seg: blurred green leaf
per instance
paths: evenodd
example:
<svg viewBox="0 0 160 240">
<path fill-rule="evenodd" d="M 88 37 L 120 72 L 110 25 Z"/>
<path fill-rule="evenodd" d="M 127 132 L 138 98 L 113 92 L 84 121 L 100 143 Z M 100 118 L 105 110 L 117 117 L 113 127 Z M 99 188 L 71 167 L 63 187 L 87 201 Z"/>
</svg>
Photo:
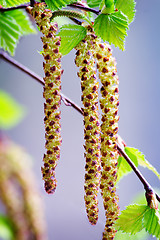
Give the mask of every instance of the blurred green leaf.
<svg viewBox="0 0 160 240">
<path fill-rule="evenodd" d="M 64 55 L 68 54 L 84 37 L 85 39 L 86 33 L 86 28 L 85 28 L 82 26 L 69 24 L 67 25 L 62 26 L 58 35 L 61 37 L 61 41 L 60 52 Z"/>
<path fill-rule="evenodd" d="M 139 232 L 134 235 L 129 234 L 131 233 L 126 233 L 121 231 L 117 231 L 116 235 L 115 236 L 114 240 L 147 240 L 148 238 L 148 233 L 144 230 L 143 230 Z"/>
<path fill-rule="evenodd" d="M 135 204 L 133 205 L 128 205 L 126 209 L 122 211 L 115 225 L 116 225 L 116 229 L 125 232 L 133 234 L 135 234 L 143 229 L 143 218 L 145 213 L 148 209 L 148 206 L 144 205 L 139 205 Z"/>
<path fill-rule="evenodd" d="M 19 104 L 7 93 L 1 90 L 0 91 L 0 129 L 8 129 L 13 127 L 19 123 L 25 115 L 25 112 L 24 107 L 23 107 Z"/>
<path fill-rule="evenodd" d="M 5 216 L 4 215 L 0 215 L 0 237 L 5 240 L 13 240 L 14 232 L 14 231 L 11 224 L 10 220 Z"/>
<path fill-rule="evenodd" d="M 30 2 L 27 0 L 0 0 L 0 5 L 5 8 L 12 7 L 26 3 Z"/>
<path fill-rule="evenodd" d="M 2 48 L 6 51 L 7 51 L 12 55 L 14 55 L 14 53 L 20 37 L 28 34 L 35 33 L 35 31 L 31 24 L 27 15 L 21 10 L 13 10 L 15 11 L 3 12 L 5 13 L 0 13 L 0 48 Z"/>
<path fill-rule="evenodd" d="M 135 15 L 135 6 L 136 4 L 134 0 L 117 0 L 115 4 L 115 8 L 116 8 L 124 13 L 127 17 L 129 21 L 129 25 L 134 19 Z"/>
<path fill-rule="evenodd" d="M 96 35 L 100 36 L 103 40 L 103 41 L 107 41 L 111 44 L 114 44 L 116 48 L 117 47 L 118 47 L 123 50 L 124 50 L 125 37 L 127 34 L 128 24 L 128 20 L 126 16 L 120 11 L 118 11 L 111 14 L 100 14 L 95 20 L 94 24 L 94 28 Z"/>
<path fill-rule="evenodd" d="M 61 9 L 61 8 L 66 6 L 68 4 L 74 3 L 78 1 L 74 0 L 55 0 L 57 1 L 53 0 L 45 0 L 45 2 L 48 6 L 48 8 L 54 11 L 55 10 Z"/>
</svg>

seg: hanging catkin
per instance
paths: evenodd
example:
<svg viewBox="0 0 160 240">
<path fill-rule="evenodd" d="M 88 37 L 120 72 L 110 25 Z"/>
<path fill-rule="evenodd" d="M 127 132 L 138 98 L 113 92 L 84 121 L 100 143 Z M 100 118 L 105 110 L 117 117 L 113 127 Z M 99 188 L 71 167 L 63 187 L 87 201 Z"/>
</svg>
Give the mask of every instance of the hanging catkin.
<svg viewBox="0 0 160 240">
<path fill-rule="evenodd" d="M 43 213 L 43 207 L 40 195 L 38 194 L 37 189 L 35 184 L 35 180 L 30 165 L 31 160 L 29 155 L 19 146 L 6 139 L 1 138 L 0 141 L 0 166 L 1 164 L 0 173 L 0 199 L 4 206 L 6 211 L 7 216 L 9 217 L 13 225 L 15 232 L 13 240 L 32 240 L 30 239 L 39 240 L 47 240 L 46 229 Z"/>
<path fill-rule="evenodd" d="M 61 54 L 59 51 L 60 41 L 60 37 L 56 36 L 58 25 L 55 23 L 51 24 L 50 21 L 52 14 L 51 10 L 45 9 L 46 4 L 42 3 L 37 3 L 30 11 L 36 22 L 40 30 L 43 34 L 42 40 L 43 44 L 43 55 L 45 62 L 43 65 L 45 75 L 44 80 L 45 83 L 43 95 L 45 99 L 44 109 L 45 115 L 44 121 L 45 125 L 45 132 L 46 144 L 45 144 L 47 151 L 43 158 L 44 164 L 42 168 L 43 179 L 45 183 L 45 189 L 47 193 L 54 193 L 57 183 L 55 176 L 55 169 L 60 156 L 61 135 L 60 133 L 61 129 L 60 120 L 61 117 L 59 107 L 60 109 L 61 99 L 60 93 L 61 87 L 61 76 L 62 72 L 61 67 Z"/>
<path fill-rule="evenodd" d="M 118 197 L 116 194 L 116 190 L 117 168 L 117 164 L 118 154 L 116 145 L 118 128 L 118 122 L 119 118 L 118 113 L 118 107 L 119 103 L 118 98 L 118 79 L 116 67 L 116 62 L 112 55 L 111 49 L 109 45 L 105 43 L 101 43 L 101 41 L 97 42 L 96 52 L 95 56 L 97 59 L 97 67 L 99 71 L 99 77 L 102 83 L 100 105 L 102 110 L 101 139 L 101 162 L 102 170 L 100 187 L 105 209 L 106 221 L 105 229 L 103 235 L 103 240 L 113 240 L 116 232 L 114 224 L 117 219 L 119 212 L 118 201 Z"/>
<path fill-rule="evenodd" d="M 95 40 L 96 36 L 92 32 L 88 31 L 88 34 L 85 39 L 80 42 L 76 47 L 77 52 L 76 53 L 76 57 L 75 62 L 78 67 L 80 67 L 78 75 L 81 79 L 82 100 L 84 107 L 83 109 L 84 113 L 84 124 L 85 128 L 84 130 L 85 146 L 84 144 L 86 161 L 85 170 L 86 170 L 85 177 L 85 183 L 84 187 L 85 191 L 85 202 L 88 218 L 91 224 L 96 224 L 98 217 L 98 202 L 97 197 L 99 185 L 100 173 L 101 168 L 100 165 L 100 124 L 98 110 L 98 84 L 96 76 L 95 60 L 94 60 L 93 56 Z"/>
</svg>

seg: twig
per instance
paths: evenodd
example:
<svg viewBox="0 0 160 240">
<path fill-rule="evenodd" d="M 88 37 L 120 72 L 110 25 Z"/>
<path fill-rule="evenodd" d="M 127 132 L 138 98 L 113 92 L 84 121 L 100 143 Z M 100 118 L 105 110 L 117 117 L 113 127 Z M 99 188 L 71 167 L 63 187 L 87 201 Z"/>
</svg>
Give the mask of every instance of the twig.
<svg viewBox="0 0 160 240">
<path fill-rule="evenodd" d="M 67 6 L 80 9 L 85 11 L 92 12 L 97 15 L 99 15 L 100 11 L 98 9 L 98 11 L 94 9 L 87 7 L 82 4 L 78 3 L 75 3 L 71 4 L 67 5 Z"/>
<path fill-rule="evenodd" d="M 20 9 L 24 9 L 29 6 L 34 6 L 35 2 L 34 0 L 30 0 L 30 3 L 24 4 L 18 6 L 7 8 L 0 8 L 0 12 L 12 11 L 13 10 Z M 87 7 L 86 7 L 82 4 L 78 3 L 75 3 L 67 5 L 69 7 L 76 8 L 86 11 L 96 13 L 94 14 L 99 15 L 100 11 L 98 11 L 94 9 Z"/>
<path fill-rule="evenodd" d="M 44 83 L 43 78 L 42 78 L 28 68 L 11 57 L 5 52 L 4 51 L 0 51 L 0 57 L 4 59 L 6 61 L 10 63 L 16 67 L 30 76 L 40 83 L 44 86 Z M 66 103 L 70 104 L 70 106 L 77 110 L 77 111 L 83 115 L 83 110 L 75 103 L 63 94 L 61 92 L 61 96 L 64 103 L 64 98 Z"/>
<path fill-rule="evenodd" d="M 37 81 L 43 85 L 44 85 L 44 82 L 42 78 L 26 67 L 11 57 L 5 52 L 4 51 L 0 51 L 0 57 L 4 59 L 6 61 L 10 63 L 22 71 L 26 73 Z M 131 167 L 143 185 L 145 190 L 146 190 L 146 193 L 151 191 L 155 192 L 154 191 L 150 185 L 132 161 L 118 143 L 117 144 L 117 148 L 120 154 L 121 154 Z M 76 110 L 81 114 L 83 115 L 83 111 L 80 107 L 67 97 L 63 94 L 61 92 L 61 97 L 65 105 L 73 107 Z M 155 194 L 157 199 L 160 203 L 160 198 L 158 194 L 156 192 Z"/>
<path fill-rule="evenodd" d="M 0 8 L 0 12 L 5 12 L 19 9 L 24 9 L 30 5 L 30 3 L 26 3 L 28 4 L 23 4 L 18 6 L 7 8 Z"/>
<path fill-rule="evenodd" d="M 146 193 L 147 193 L 151 191 L 153 192 L 153 190 L 149 183 L 147 181 L 143 176 L 141 173 L 132 161 L 125 152 L 119 145 L 120 144 L 117 144 L 117 148 L 119 152 L 124 158 L 128 163 L 141 182 L 143 184 L 145 191 L 146 189 Z M 159 198 L 158 194 L 155 193 L 156 195 L 157 200 L 160 202 L 160 196 Z"/>
<path fill-rule="evenodd" d="M 33 7 L 34 7 L 35 1 L 36 0 L 30 0 L 30 6 Z"/>
</svg>

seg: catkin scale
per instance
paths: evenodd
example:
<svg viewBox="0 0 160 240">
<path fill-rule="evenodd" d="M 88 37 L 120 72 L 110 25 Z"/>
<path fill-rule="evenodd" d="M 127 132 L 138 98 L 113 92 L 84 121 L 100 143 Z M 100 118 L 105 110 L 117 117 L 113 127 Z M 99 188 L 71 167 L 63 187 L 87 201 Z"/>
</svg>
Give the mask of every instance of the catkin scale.
<svg viewBox="0 0 160 240">
<path fill-rule="evenodd" d="M 95 36 L 92 32 L 88 31 L 88 34 L 85 39 L 80 42 L 76 47 L 77 52 L 76 53 L 75 63 L 79 68 L 78 76 L 81 78 L 81 82 L 82 96 L 81 98 L 84 106 L 83 110 L 84 114 L 84 125 L 85 127 L 84 132 L 85 146 L 84 144 L 86 162 L 85 169 L 86 173 L 85 174 L 85 182 L 84 186 L 85 192 L 85 198 L 84 196 L 86 208 L 88 218 L 91 224 L 96 225 L 98 218 L 98 201 L 97 197 L 99 185 L 100 173 L 101 168 L 100 165 L 100 124 L 98 110 L 98 85 L 96 75 L 95 60 L 93 56 Z"/>
<path fill-rule="evenodd" d="M 102 83 L 100 104 L 102 112 L 102 116 L 101 133 L 101 164 L 102 168 L 100 188 L 103 199 L 105 211 L 106 218 L 106 222 L 105 229 L 103 235 L 103 240 L 113 240 L 116 232 L 114 224 L 118 217 L 119 213 L 118 201 L 118 197 L 116 194 L 116 190 L 117 168 L 117 164 L 118 154 L 116 144 L 117 141 L 118 123 L 119 118 L 118 113 L 118 107 L 119 103 L 118 98 L 118 79 L 115 60 L 112 56 L 111 48 L 108 44 L 104 43 L 102 44 L 100 40 L 96 44 L 96 51 L 95 56 L 97 60 L 97 66 L 99 73 L 99 77 Z"/>
<path fill-rule="evenodd" d="M 45 100 L 44 107 L 44 112 L 45 116 L 44 120 L 45 128 L 45 135 L 46 141 L 45 146 L 47 151 L 43 158 L 44 164 L 42 168 L 42 173 L 45 184 L 45 189 L 47 193 L 54 193 L 57 183 L 55 176 L 55 169 L 57 165 L 57 161 L 59 160 L 60 156 L 61 134 L 61 127 L 60 123 L 61 115 L 60 111 L 61 97 L 60 93 L 61 87 L 61 75 L 63 72 L 61 69 L 61 54 L 59 51 L 60 41 L 60 37 L 56 35 L 58 27 L 57 23 L 50 23 L 50 18 L 52 17 L 52 13 L 49 9 L 45 9 L 46 5 L 43 3 L 36 3 L 30 11 L 43 35 L 41 38 L 43 43 L 43 55 L 45 62 L 43 63 L 43 67 L 45 75 L 44 80 L 45 84 L 43 94 Z"/>
</svg>

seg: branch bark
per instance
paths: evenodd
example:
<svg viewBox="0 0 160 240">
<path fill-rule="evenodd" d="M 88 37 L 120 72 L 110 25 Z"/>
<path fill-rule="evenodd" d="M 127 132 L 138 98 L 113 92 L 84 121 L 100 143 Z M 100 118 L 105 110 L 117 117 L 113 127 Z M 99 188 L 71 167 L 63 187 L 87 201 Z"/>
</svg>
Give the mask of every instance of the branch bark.
<svg viewBox="0 0 160 240">
<path fill-rule="evenodd" d="M 4 51 L 0 51 L 0 57 L 11 64 L 19 69 L 30 76 L 38 82 L 44 86 L 44 82 L 42 78 L 28 68 L 23 65 L 11 57 L 5 52 Z M 150 185 L 138 169 L 119 144 L 117 142 L 117 147 L 119 154 L 123 156 L 124 158 L 128 163 L 131 167 L 134 172 L 139 179 L 143 185 L 146 192 L 147 193 L 149 193 L 151 191 L 155 192 L 154 191 Z M 61 96 L 62 100 L 66 106 L 70 106 L 74 108 L 76 110 L 82 115 L 83 115 L 83 110 L 75 103 L 63 94 L 61 92 Z M 160 203 L 160 196 L 156 193 L 155 194 L 157 199 Z"/>
</svg>

